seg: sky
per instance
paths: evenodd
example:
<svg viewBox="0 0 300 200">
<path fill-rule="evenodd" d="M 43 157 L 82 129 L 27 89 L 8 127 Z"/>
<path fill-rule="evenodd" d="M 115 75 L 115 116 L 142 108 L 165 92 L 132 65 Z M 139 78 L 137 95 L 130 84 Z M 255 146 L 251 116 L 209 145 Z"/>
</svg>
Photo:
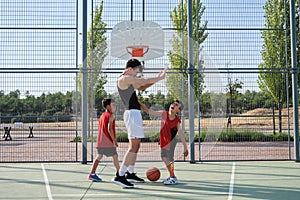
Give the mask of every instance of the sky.
<svg viewBox="0 0 300 200">
<path fill-rule="evenodd" d="M 29 2 L 16 0 L 0 0 L 0 70 L 6 73 L 0 73 L 1 83 L 0 90 L 8 91 L 17 88 L 25 91 L 28 89 L 31 94 L 38 94 L 42 92 L 67 91 L 76 89 L 74 83 L 75 73 L 68 74 L 62 71 L 75 68 L 80 64 L 82 59 L 81 55 L 82 9 L 81 0 L 78 5 L 78 30 L 76 30 L 76 0 L 68 0 L 61 1 L 51 0 L 43 2 L 39 0 L 33 0 Z M 256 68 L 261 61 L 260 53 L 262 42 L 260 32 L 264 25 L 263 12 L 264 1 L 260 0 L 203 0 L 202 2 L 206 9 L 202 20 L 208 20 L 208 38 L 203 44 L 203 55 L 207 64 L 207 68 L 234 68 L 241 69 Z M 166 52 L 172 48 L 168 42 L 172 33 L 172 25 L 168 15 L 180 0 L 174 0 L 166 2 L 157 0 L 147 0 L 145 19 L 156 22 L 165 30 L 166 40 Z M 123 20 L 130 20 L 130 10 L 128 5 L 132 0 L 106 0 L 104 4 L 103 20 L 107 23 L 107 28 L 113 28 L 115 24 Z M 220 73 L 216 77 L 224 87 L 229 76 L 233 78 L 238 77 L 251 90 L 258 90 L 256 82 L 257 74 L 253 73 L 237 73 L 236 71 L 225 76 Z M 169 63 L 166 55 L 161 58 L 146 63 L 149 68 L 160 66 L 162 68 Z M 133 20 L 142 20 L 142 1 L 135 0 Z M 119 66 L 123 68 L 125 61 L 121 61 L 116 58 L 109 57 L 106 61 L 108 67 Z M 216 75 L 208 74 L 206 83 L 215 89 Z M 58 73 L 38 73 L 45 69 L 54 69 Z M 91 23 L 91 5 L 88 4 L 89 15 L 87 24 Z M 21 73 L 22 69 L 28 69 L 35 73 Z M 78 37 L 78 53 L 76 49 L 76 33 Z M 112 74 L 110 80 L 116 80 L 116 74 Z M 14 69 L 16 73 L 12 73 L 7 69 Z"/>
<path fill-rule="evenodd" d="M 207 31 L 209 35 L 203 44 L 202 56 L 205 60 L 205 68 L 214 68 L 213 73 L 208 73 L 205 80 L 208 88 L 217 92 L 221 90 L 224 92 L 224 88 L 226 87 L 228 78 L 235 80 L 237 78 L 244 83 L 244 91 L 248 89 L 258 91 L 259 89 L 256 82 L 257 78 L 257 73 L 245 73 L 245 70 L 256 68 L 262 61 L 260 53 L 262 47 L 263 41 L 261 37 L 261 31 L 264 27 L 264 15 L 263 6 L 266 1 L 256 0 L 202 0 L 203 4 L 206 8 L 202 19 L 208 21 Z M 165 30 L 172 28 L 172 24 L 169 18 L 169 14 L 177 4 L 177 1 L 171 1 L 170 5 L 162 3 L 160 4 L 156 1 L 147 1 L 150 5 L 146 6 L 145 10 L 152 12 L 150 16 L 146 15 L 146 20 L 152 20 L 160 25 L 165 31 L 166 41 L 165 52 L 167 52 L 173 48 L 167 41 L 171 39 L 172 31 Z M 108 23 L 108 27 L 113 27 L 115 24 L 114 18 L 104 15 L 103 19 Z M 228 74 L 217 70 L 217 68 L 240 69 L 238 74 L 237 70 L 232 70 L 232 73 Z M 169 65 L 168 59 L 165 55 L 159 62 L 153 65 Z M 120 9 L 116 12 L 121 13 L 124 11 L 120 8 L 112 7 L 107 6 L 111 9 L 107 13 L 108 16 L 113 10 Z M 158 3 L 161 9 L 159 9 L 150 3 Z M 141 16 L 134 16 L 134 19 L 141 19 Z M 137 5 L 135 10 L 140 9 L 141 5 Z M 158 14 L 164 9 L 163 16 Z M 222 87 L 217 88 L 217 84 L 222 85 Z M 114 1 L 119 3 L 122 1 Z M 118 19 L 118 15 L 114 16 Z M 103 7 L 106 8 L 106 3 Z"/>
<path fill-rule="evenodd" d="M 65 73 L 66 69 L 75 69 L 77 64 L 76 37 L 76 10 L 77 6 L 75 0 L 66 0 L 62 3 L 54 0 L 45 1 L 35 0 L 28 1 L 12 0 L 0 0 L 0 71 L 0 82 L 1 80 L 0 90 L 7 92 L 19 89 L 23 95 L 27 91 L 34 95 L 39 95 L 44 92 L 46 93 L 60 91 L 64 92 L 75 90 L 75 85 L 70 83 L 74 78 L 74 73 L 71 74 Z M 56 70 L 56 73 L 48 73 L 52 70 Z M 62 74 L 57 72 L 62 70 Z"/>
</svg>

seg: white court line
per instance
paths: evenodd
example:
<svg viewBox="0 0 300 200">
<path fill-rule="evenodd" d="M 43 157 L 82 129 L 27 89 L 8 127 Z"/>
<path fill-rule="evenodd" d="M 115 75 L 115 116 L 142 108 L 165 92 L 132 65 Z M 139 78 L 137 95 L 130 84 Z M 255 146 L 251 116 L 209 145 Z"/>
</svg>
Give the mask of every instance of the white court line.
<svg viewBox="0 0 300 200">
<path fill-rule="evenodd" d="M 232 168 L 231 177 L 229 191 L 228 196 L 228 200 L 232 200 L 233 194 L 234 183 L 235 169 L 235 163 L 234 161 Z"/>
<path fill-rule="evenodd" d="M 41 163 L 41 165 L 43 173 L 45 185 L 48 197 L 49 200 L 53 200 L 51 192 L 48 178 L 46 172 L 45 168 L 43 163 Z"/>
</svg>

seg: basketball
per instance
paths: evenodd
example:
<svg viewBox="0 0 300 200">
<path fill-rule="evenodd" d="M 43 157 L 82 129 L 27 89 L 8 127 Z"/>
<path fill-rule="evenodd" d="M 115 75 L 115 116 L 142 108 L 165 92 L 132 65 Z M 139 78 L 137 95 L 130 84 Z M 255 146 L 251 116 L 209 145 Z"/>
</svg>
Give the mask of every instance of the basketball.
<svg viewBox="0 0 300 200">
<path fill-rule="evenodd" d="M 148 179 L 148 180 L 153 181 L 157 181 L 160 177 L 161 174 L 159 169 L 155 167 L 152 167 L 148 169 L 146 173 L 146 175 Z"/>
</svg>

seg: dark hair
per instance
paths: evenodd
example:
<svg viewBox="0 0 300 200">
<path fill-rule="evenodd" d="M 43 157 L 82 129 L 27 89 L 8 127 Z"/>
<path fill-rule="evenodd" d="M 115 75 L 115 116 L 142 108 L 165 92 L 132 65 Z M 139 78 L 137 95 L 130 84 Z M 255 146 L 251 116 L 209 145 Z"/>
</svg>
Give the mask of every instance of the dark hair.
<svg viewBox="0 0 300 200">
<path fill-rule="evenodd" d="M 180 104 L 180 108 L 178 109 L 183 110 L 184 106 L 182 102 L 178 100 L 176 100 L 174 101 Z"/>
<path fill-rule="evenodd" d="M 114 100 L 109 98 L 106 98 L 102 100 L 102 106 L 105 108 L 109 105 L 114 102 Z"/>
<path fill-rule="evenodd" d="M 140 69 L 141 72 L 143 68 L 143 67 L 140 61 L 136 59 L 132 58 L 133 59 L 129 59 L 126 64 L 126 69 L 132 67 L 130 68 L 134 68 L 139 67 Z"/>
</svg>

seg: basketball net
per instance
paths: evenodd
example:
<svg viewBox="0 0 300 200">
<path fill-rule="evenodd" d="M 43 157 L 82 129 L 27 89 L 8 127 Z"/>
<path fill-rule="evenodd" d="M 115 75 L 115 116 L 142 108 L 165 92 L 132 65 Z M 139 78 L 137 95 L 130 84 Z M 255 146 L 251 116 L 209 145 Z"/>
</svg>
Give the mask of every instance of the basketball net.
<svg viewBox="0 0 300 200">
<path fill-rule="evenodd" d="M 144 55 L 149 51 L 149 46 L 143 45 L 145 46 L 126 46 L 126 51 L 133 57 L 131 58 L 136 58 L 140 60 L 143 60 Z"/>
</svg>

